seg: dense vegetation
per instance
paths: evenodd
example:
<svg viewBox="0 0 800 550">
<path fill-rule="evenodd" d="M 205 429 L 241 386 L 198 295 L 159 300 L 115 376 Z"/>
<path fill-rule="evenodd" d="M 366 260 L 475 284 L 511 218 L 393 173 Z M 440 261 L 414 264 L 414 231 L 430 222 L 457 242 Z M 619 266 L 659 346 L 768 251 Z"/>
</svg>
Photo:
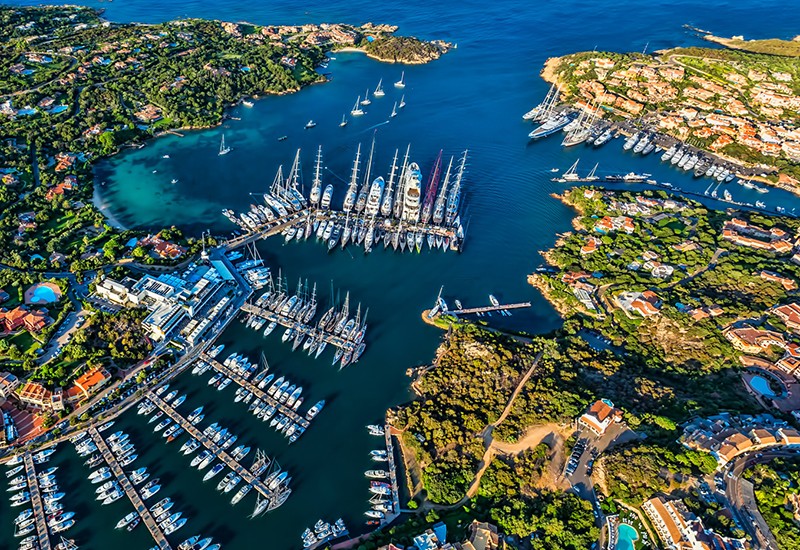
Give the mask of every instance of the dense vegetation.
<svg viewBox="0 0 800 550">
<path fill-rule="evenodd" d="M 152 348 L 152 344 L 145 335 L 140 323 L 147 314 L 146 310 L 140 309 L 128 309 L 115 313 L 96 312 L 90 319 L 85 329 L 78 331 L 72 341 L 64 348 L 63 359 L 69 361 L 76 361 L 109 357 L 118 366 L 124 367 L 144 359 Z"/>
<path fill-rule="evenodd" d="M 389 35 L 370 41 L 364 40 L 362 46 L 369 55 L 383 61 L 413 63 L 424 63 L 439 57 L 447 49 L 443 45 L 420 41 L 414 38 Z"/>
<path fill-rule="evenodd" d="M 760 464 L 745 472 L 745 477 L 752 481 L 755 486 L 755 493 L 759 509 L 781 549 L 790 550 L 800 549 L 800 493 L 800 462 L 781 459 L 776 459 L 768 464 Z"/>
</svg>

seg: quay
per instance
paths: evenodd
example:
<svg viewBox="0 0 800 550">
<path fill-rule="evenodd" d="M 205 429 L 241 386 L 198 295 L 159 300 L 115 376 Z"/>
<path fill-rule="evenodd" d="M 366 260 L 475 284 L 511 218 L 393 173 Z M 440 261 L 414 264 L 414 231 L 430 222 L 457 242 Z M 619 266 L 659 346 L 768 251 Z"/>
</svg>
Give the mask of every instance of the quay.
<svg viewBox="0 0 800 550">
<path fill-rule="evenodd" d="M 218 372 L 226 376 L 235 382 L 241 387 L 251 392 L 256 398 L 261 400 L 269 405 L 276 407 L 276 410 L 285 415 L 294 423 L 306 429 L 308 428 L 310 423 L 306 418 L 267 394 L 267 393 L 247 380 L 238 373 L 207 355 L 202 355 L 201 360 L 208 363 Z"/>
<path fill-rule="evenodd" d="M 384 426 L 384 435 L 386 444 L 387 452 L 390 481 L 392 488 L 392 496 L 393 514 L 386 514 L 385 518 L 381 521 L 381 526 L 387 525 L 396 519 L 400 514 L 399 484 L 398 483 L 396 467 L 391 431 L 392 427 L 388 424 Z"/>
<path fill-rule="evenodd" d="M 314 329 L 313 326 L 303 324 L 297 321 L 281 315 L 269 309 L 263 308 L 247 303 L 241 306 L 241 311 L 259 316 L 265 318 L 269 321 L 273 321 L 286 328 L 290 327 L 309 332 L 313 330 L 326 342 L 336 347 L 342 348 L 348 352 L 354 352 L 359 344 L 352 341 L 344 339 L 331 333 Z"/>
<path fill-rule="evenodd" d="M 518 309 L 531 307 L 531 302 L 520 302 L 522 303 L 500 304 L 496 306 L 492 305 L 488 306 L 471 308 L 467 308 L 455 310 L 447 310 L 442 313 L 446 314 L 461 315 L 481 313 L 514 309 Z"/>
<path fill-rule="evenodd" d="M 309 210 L 302 210 L 299 212 L 294 212 L 284 217 L 280 218 L 261 227 L 244 234 L 228 240 L 223 245 L 226 251 L 231 251 L 261 239 L 265 239 L 280 233 L 291 226 L 307 221 L 305 215 Z"/>
<path fill-rule="evenodd" d="M 255 490 L 272 503 L 266 510 L 270 510 L 280 506 L 291 491 L 280 487 L 277 491 L 268 489 L 265 483 L 248 469 L 241 465 L 210 439 L 158 396 L 151 392 L 145 395 L 146 399 L 153 403 L 174 421 L 182 427 L 186 433 L 198 441 L 207 449 L 212 452 L 215 457 L 220 460 L 234 472 L 241 477 L 244 482 L 252 485 Z"/>
<path fill-rule="evenodd" d="M 28 484 L 28 489 L 33 510 L 37 532 L 37 541 L 41 550 L 50 550 L 51 546 L 43 504 L 33 460 L 30 452 L 26 452 L 23 456 L 23 460 Z"/>
<path fill-rule="evenodd" d="M 171 547 L 164 534 L 150 511 L 124 472 L 113 454 L 103 438 L 93 425 L 86 431 L 94 441 L 106 462 L 114 473 L 119 482 L 121 487 L 127 495 L 143 522 L 150 532 L 159 549 L 166 550 L 171 550 Z"/>
</svg>

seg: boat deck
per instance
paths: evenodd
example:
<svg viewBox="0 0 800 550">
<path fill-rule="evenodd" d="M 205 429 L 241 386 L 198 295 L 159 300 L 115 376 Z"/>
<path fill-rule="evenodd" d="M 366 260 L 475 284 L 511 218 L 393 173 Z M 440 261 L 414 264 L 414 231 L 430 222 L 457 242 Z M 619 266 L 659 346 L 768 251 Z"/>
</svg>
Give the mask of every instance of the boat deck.
<svg viewBox="0 0 800 550">
<path fill-rule="evenodd" d="M 200 358 L 211 365 L 213 369 L 229 378 L 235 382 L 241 387 L 251 392 L 255 397 L 272 406 L 276 407 L 277 411 L 287 416 L 294 423 L 306 429 L 309 427 L 310 422 L 304 417 L 285 405 L 280 403 L 261 389 L 247 380 L 238 373 L 207 355 L 204 355 Z"/>
<path fill-rule="evenodd" d="M 143 524 L 147 527 L 158 547 L 163 550 L 169 550 L 172 548 L 166 538 L 162 530 L 156 522 L 154 517 L 125 473 L 103 438 L 93 425 L 86 431 L 94 441 L 101 453 L 104 459 L 115 475 L 121 487 L 124 491 L 133 505 L 135 510 L 142 519 Z"/>
<path fill-rule="evenodd" d="M 23 461 L 28 484 L 28 491 L 30 494 L 30 500 L 34 514 L 37 533 L 37 541 L 41 550 L 50 550 L 51 546 L 43 503 L 34 466 L 32 455 L 27 451 L 23 456 Z"/>
<path fill-rule="evenodd" d="M 345 339 L 325 331 L 321 332 L 310 325 L 306 325 L 268 309 L 263 308 L 250 304 L 246 303 L 241 306 L 241 311 L 248 313 L 254 314 L 267 319 L 269 321 L 273 321 L 286 328 L 292 327 L 298 330 L 302 330 L 307 333 L 312 330 L 321 335 L 323 340 L 329 344 L 339 348 L 343 348 L 345 352 L 354 352 L 358 346 L 356 342 Z"/>
<path fill-rule="evenodd" d="M 269 490 L 261 479 L 253 475 L 250 471 L 235 460 L 204 434 L 158 396 L 151 392 L 146 395 L 147 398 L 183 428 L 185 432 L 198 441 L 207 449 L 213 453 L 216 458 L 220 460 L 233 471 L 242 478 L 245 483 L 251 484 L 256 491 L 266 498 L 274 502 L 281 502 L 282 495 L 288 489 Z M 268 510 L 274 508 L 270 506 Z"/>
</svg>

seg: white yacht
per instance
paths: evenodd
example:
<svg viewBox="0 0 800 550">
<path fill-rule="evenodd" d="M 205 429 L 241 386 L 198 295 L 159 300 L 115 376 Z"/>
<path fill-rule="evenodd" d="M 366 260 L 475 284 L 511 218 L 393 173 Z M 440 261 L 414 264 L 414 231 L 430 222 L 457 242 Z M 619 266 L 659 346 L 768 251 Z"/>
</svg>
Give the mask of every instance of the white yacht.
<svg viewBox="0 0 800 550">
<path fill-rule="evenodd" d="M 417 163 L 411 162 L 408 167 L 405 178 L 402 218 L 405 221 L 412 223 L 418 223 L 420 214 L 421 188 L 422 176 Z"/>
</svg>

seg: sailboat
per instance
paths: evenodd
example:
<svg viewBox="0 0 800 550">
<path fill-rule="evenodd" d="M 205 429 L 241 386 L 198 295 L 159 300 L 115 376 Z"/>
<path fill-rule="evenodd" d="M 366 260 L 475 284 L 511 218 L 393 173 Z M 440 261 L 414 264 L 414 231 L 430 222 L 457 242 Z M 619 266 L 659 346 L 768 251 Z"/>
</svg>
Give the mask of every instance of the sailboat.
<svg viewBox="0 0 800 550">
<path fill-rule="evenodd" d="M 402 109 L 403 108 L 404 108 L 406 104 L 404 100 L 404 95 L 402 95 L 401 98 L 400 102 L 398 104 L 398 108 Z"/>
<path fill-rule="evenodd" d="M 398 88 L 403 88 L 405 87 L 404 76 L 404 70 L 401 74 L 401 76 L 400 80 L 394 83 L 394 86 Z"/>
<path fill-rule="evenodd" d="M 360 107 L 360 97 L 359 95 L 354 106 L 352 110 L 351 111 L 351 115 L 356 116 L 364 115 L 365 111 Z"/>
<path fill-rule="evenodd" d="M 378 84 L 373 94 L 374 97 L 382 97 L 386 94 L 385 93 L 382 87 L 382 79 L 380 79 Z"/>
<path fill-rule="evenodd" d="M 225 144 L 224 133 L 221 138 L 221 141 L 219 150 L 218 155 L 220 156 L 228 154 L 232 149 L 231 147 L 227 147 Z"/>
<path fill-rule="evenodd" d="M 339 125 L 340 127 L 344 127 L 346 126 L 348 122 L 345 115 L 343 115 L 342 120 Z"/>
<path fill-rule="evenodd" d="M 371 104 L 371 100 L 369 98 L 369 89 L 367 89 L 365 93 L 365 99 L 360 102 L 362 106 L 363 105 L 366 106 Z"/>
<path fill-rule="evenodd" d="M 395 102 L 390 116 L 392 118 L 397 116 L 397 102 Z"/>
</svg>

